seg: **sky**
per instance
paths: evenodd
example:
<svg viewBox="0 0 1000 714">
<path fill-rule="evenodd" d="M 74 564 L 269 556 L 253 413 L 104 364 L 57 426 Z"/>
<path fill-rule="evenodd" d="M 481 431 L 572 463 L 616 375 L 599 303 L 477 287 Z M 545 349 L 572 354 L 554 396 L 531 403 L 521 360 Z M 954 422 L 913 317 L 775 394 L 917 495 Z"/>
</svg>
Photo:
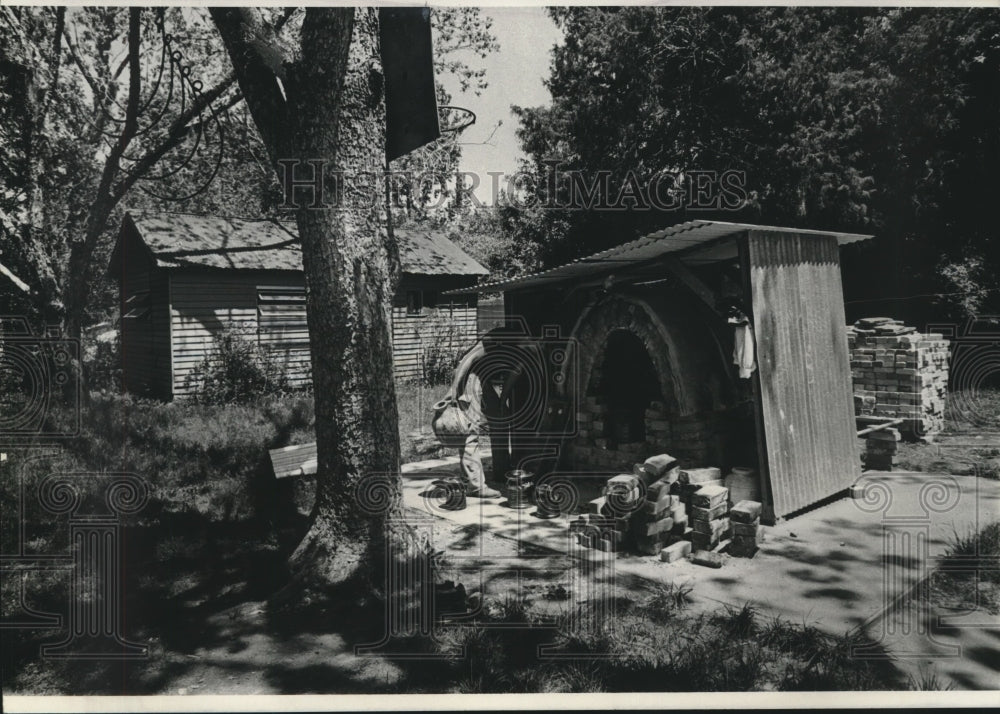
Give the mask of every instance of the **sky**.
<svg viewBox="0 0 1000 714">
<path fill-rule="evenodd" d="M 542 7 L 482 7 L 482 13 L 494 19 L 492 28 L 501 48 L 483 60 L 473 57 L 469 62 L 485 68 L 488 86 L 478 98 L 473 92 L 461 93 L 456 82 L 447 76 L 438 78 L 452 95 L 452 104 L 470 109 L 477 114 L 476 124 L 462 132 L 462 151 L 461 170 L 479 174 L 486 185 L 490 180 L 486 172 L 499 171 L 510 174 L 516 171 L 518 159 L 524 157 L 515 134 L 518 122 L 511 109 L 511 105 L 530 107 L 548 104 L 551 98 L 543 83 L 549 72 L 552 46 L 562 41 L 562 34 Z M 488 191 L 475 191 L 480 200 L 490 203 Z M 503 122 L 496 128 L 497 121 Z"/>
</svg>

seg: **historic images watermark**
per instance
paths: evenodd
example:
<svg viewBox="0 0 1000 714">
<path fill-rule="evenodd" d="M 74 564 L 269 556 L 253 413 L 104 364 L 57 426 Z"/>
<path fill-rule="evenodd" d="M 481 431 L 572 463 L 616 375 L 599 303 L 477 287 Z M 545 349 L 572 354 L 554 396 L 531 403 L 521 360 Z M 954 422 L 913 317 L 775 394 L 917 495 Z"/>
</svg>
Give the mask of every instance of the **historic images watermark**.
<svg viewBox="0 0 1000 714">
<path fill-rule="evenodd" d="M 528 339 L 527 324 L 512 318 L 506 332 L 491 338 L 479 337 L 487 344 L 478 373 L 484 389 L 492 389 L 511 374 L 519 375 L 517 405 L 490 423 L 490 439 L 503 439 L 511 451 L 508 467 L 529 476 L 534 502 L 516 498 L 508 488 L 496 503 L 510 508 L 504 538 L 514 543 L 510 552 L 488 552 L 483 543 L 490 526 L 478 499 L 466 498 L 464 484 L 456 474 L 454 460 L 427 461 L 404 473 L 372 473 L 360 482 L 353 496 L 360 511 L 385 518 L 386 541 L 384 630 L 381 640 L 356 646 L 357 655 L 385 655 L 405 659 L 465 657 L 464 651 L 450 651 L 442 635 L 450 629 L 475 628 L 519 630 L 536 635 L 544 631 L 569 635 L 568 642 L 536 645 L 540 659 L 594 659 L 611 655 L 575 649 L 572 643 L 616 629 L 616 552 L 585 546 L 564 520 L 544 521 L 572 515 L 584 501 L 583 482 L 601 474 L 558 470 L 558 444 L 577 433 L 576 412 L 578 344 L 554 326 L 543 326 L 537 339 Z M 561 618 L 533 615 L 531 621 L 489 617 L 488 602 L 523 602 L 532 596 L 526 583 L 540 577 L 559 584 Z M 470 540 L 460 549 L 447 551 L 446 564 L 440 561 L 433 527 L 454 510 L 468 511 Z M 427 388 L 419 393 L 417 410 L 426 414 L 441 395 Z M 418 480 L 422 487 L 405 497 L 397 486 L 401 480 Z M 539 533 L 548 535 L 548 548 L 537 546 Z M 424 645 L 432 640 L 439 646 L 429 649 Z"/>
<path fill-rule="evenodd" d="M 5 588 L 4 610 L 0 616 L 0 629 L 53 630 L 55 638 L 41 645 L 40 654 L 45 659 L 100 660 L 145 659 L 149 653 L 147 645 L 129 640 L 124 631 L 125 585 L 122 540 L 126 520 L 143 509 L 150 497 L 148 481 L 132 473 L 46 472 L 58 450 L 14 448 L 18 465 L 12 472 L 5 457 L 0 472 L 15 503 L 5 504 L 5 515 L 10 521 L 0 552 L 0 566 Z M 33 604 L 39 596 L 53 588 L 52 576 L 65 588 L 65 598 L 50 592 L 44 597 L 58 601 L 59 611 L 44 611 Z M 49 546 L 39 551 L 37 543 Z"/>
<path fill-rule="evenodd" d="M 0 316 L 0 444 L 20 444 L 76 436 L 80 431 L 82 385 L 78 376 L 78 364 L 81 354 L 79 341 L 65 338 L 56 327 L 37 334 L 32 331 L 26 318 L 19 316 Z"/>
<path fill-rule="evenodd" d="M 447 174 L 430 170 L 376 170 L 347 173 L 332 169 L 324 159 L 283 159 L 278 161 L 283 195 L 282 209 L 333 209 L 348 205 L 374 205 L 386 197 L 394 207 L 403 208 L 411 201 L 428 211 L 450 205 L 480 206 L 487 204 L 546 210 L 696 212 L 739 211 L 745 207 L 749 199 L 745 172 L 738 170 L 715 171 L 709 170 L 663 171 L 647 177 L 631 170 L 619 177 L 609 170 L 590 172 L 567 169 L 559 162 L 548 162 L 543 175 L 530 172 L 488 172 L 484 175 L 463 171 Z"/>
</svg>

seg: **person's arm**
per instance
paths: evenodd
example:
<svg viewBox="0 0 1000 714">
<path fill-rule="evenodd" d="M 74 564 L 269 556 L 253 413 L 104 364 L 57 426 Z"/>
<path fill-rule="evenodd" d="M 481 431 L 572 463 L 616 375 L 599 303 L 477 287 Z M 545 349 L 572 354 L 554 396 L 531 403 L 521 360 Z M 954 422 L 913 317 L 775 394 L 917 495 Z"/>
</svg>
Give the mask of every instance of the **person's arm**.
<svg viewBox="0 0 1000 714">
<path fill-rule="evenodd" d="M 475 361 L 479 359 L 485 355 L 485 349 L 481 339 L 469 350 L 463 356 L 456 367 L 454 376 L 448 393 L 455 397 L 459 396 L 458 391 L 462 383 L 465 379 Z"/>
</svg>

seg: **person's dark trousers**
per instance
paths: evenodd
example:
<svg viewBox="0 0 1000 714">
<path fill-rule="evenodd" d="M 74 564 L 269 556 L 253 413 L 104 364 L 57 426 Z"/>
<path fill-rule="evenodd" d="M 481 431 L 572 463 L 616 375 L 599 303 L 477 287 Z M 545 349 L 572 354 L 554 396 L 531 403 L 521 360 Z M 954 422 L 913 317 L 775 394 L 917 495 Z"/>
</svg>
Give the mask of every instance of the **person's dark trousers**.
<svg viewBox="0 0 1000 714">
<path fill-rule="evenodd" d="M 502 488 L 506 486 L 505 477 L 506 473 L 512 468 L 509 441 L 509 425 L 506 420 L 507 411 L 492 385 L 484 385 L 482 409 L 488 423 L 492 458 L 491 475 L 486 479 L 488 484 L 495 488 Z"/>
</svg>

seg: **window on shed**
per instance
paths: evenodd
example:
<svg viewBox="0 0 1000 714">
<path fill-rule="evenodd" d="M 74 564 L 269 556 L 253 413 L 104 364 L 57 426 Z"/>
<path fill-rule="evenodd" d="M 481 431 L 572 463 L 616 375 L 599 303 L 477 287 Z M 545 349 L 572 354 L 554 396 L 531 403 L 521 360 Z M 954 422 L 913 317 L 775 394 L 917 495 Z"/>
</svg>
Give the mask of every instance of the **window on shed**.
<svg viewBox="0 0 1000 714">
<path fill-rule="evenodd" d="M 423 296 L 421 290 L 408 290 L 406 296 L 406 310 L 408 315 L 419 315 L 423 314 Z"/>
<path fill-rule="evenodd" d="M 268 347 L 308 346 L 309 339 L 306 318 L 306 299 L 304 287 L 284 286 L 275 287 L 258 286 L 258 332 L 260 345 Z"/>
<path fill-rule="evenodd" d="M 122 318 L 127 319 L 139 319 L 147 316 L 150 312 L 151 304 L 150 294 L 148 290 L 145 291 L 138 291 L 134 293 L 126 299 L 123 310 Z"/>
</svg>

